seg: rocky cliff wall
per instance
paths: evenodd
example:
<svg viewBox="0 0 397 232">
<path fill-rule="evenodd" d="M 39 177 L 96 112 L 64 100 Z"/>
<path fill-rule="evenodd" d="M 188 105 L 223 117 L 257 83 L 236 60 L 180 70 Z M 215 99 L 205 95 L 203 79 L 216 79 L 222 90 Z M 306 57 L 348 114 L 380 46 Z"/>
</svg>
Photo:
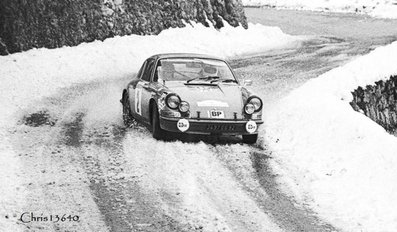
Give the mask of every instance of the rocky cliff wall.
<svg viewBox="0 0 397 232">
<path fill-rule="evenodd" d="M 110 37 L 134 34 L 157 34 L 164 29 L 172 27 L 184 27 L 183 21 L 192 21 L 199 22 L 207 26 L 210 21 L 217 29 L 223 26 L 222 18 L 233 26 L 243 25 L 247 29 L 247 23 L 243 8 L 240 0 L 0 0 L 0 54 L 3 55 L 40 47 L 54 48 L 64 46 L 74 46 L 80 43 L 96 40 L 103 40 Z"/>
<path fill-rule="evenodd" d="M 382 126 L 391 133 L 397 133 L 397 76 L 391 76 L 389 80 L 385 81 L 379 81 L 374 84 L 376 85 L 368 86 L 365 89 L 361 87 L 358 88 L 352 92 L 354 98 L 351 104 L 353 108 L 357 111 L 363 112 L 367 116 Z"/>
</svg>

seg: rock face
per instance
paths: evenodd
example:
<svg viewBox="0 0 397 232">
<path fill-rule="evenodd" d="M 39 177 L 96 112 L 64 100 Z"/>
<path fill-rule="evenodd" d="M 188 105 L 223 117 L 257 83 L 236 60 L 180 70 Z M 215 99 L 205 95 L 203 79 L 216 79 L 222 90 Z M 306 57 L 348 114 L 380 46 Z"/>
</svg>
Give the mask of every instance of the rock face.
<svg viewBox="0 0 397 232">
<path fill-rule="evenodd" d="M 40 47 L 54 48 L 64 46 L 74 46 L 80 43 L 96 40 L 103 40 L 110 37 L 134 34 L 157 34 L 163 30 L 172 27 L 183 27 L 185 22 L 194 21 L 209 26 L 208 21 L 218 28 L 223 26 L 222 18 L 232 26 L 241 25 L 247 29 L 247 23 L 243 8 L 240 0 L 0 0 L 0 55 L 6 55 L 12 53 Z"/>
<path fill-rule="evenodd" d="M 382 126 L 391 133 L 397 133 L 397 76 L 391 76 L 389 80 L 385 81 L 380 81 L 376 82 L 374 86 L 367 86 L 364 90 L 361 86 L 352 92 L 354 98 L 352 102 L 350 103 L 355 110 L 362 112 L 367 116 Z"/>
</svg>

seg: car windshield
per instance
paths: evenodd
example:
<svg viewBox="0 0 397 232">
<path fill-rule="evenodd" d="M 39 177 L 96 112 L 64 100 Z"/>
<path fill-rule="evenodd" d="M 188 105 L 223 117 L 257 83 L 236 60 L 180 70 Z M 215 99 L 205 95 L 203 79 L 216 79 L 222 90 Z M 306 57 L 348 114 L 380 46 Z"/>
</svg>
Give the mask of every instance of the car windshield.
<svg viewBox="0 0 397 232">
<path fill-rule="evenodd" d="M 168 58 L 166 59 L 162 59 L 160 60 L 156 69 L 156 73 L 159 81 L 186 81 L 187 83 L 197 81 L 210 81 L 211 83 L 220 81 L 223 82 L 237 82 L 234 77 L 228 65 L 224 61 L 211 59 L 183 58 Z"/>
</svg>

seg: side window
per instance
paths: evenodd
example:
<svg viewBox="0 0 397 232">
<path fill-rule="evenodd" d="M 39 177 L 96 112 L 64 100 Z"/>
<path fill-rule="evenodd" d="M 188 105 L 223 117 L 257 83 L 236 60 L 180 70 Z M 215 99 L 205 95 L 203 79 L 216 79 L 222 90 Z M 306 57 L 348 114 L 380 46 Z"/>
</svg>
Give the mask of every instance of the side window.
<svg viewBox="0 0 397 232">
<path fill-rule="evenodd" d="M 146 68 L 145 66 L 143 74 L 141 78 L 141 79 L 146 81 L 150 81 L 150 78 L 155 64 L 155 60 L 153 59 L 149 59 L 148 61 L 147 59 Z"/>
<path fill-rule="evenodd" d="M 155 69 L 153 80 L 153 82 L 157 82 L 159 78 L 159 73 L 161 69 L 161 61 L 158 61 L 156 66 Z"/>
</svg>

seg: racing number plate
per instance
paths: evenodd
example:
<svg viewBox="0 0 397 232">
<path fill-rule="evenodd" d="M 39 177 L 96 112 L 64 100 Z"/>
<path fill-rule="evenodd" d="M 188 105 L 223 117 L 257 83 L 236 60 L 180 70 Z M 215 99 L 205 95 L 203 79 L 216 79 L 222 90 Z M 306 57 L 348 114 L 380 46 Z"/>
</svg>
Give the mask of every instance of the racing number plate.
<svg viewBox="0 0 397 232">
<path fill-rule="evenodd" d="M 210 118 L 224 118 L 225 116 L 223 111 L 217 110 L 212 110 L 210 111 L 209 112 Z"/>
</svg>

